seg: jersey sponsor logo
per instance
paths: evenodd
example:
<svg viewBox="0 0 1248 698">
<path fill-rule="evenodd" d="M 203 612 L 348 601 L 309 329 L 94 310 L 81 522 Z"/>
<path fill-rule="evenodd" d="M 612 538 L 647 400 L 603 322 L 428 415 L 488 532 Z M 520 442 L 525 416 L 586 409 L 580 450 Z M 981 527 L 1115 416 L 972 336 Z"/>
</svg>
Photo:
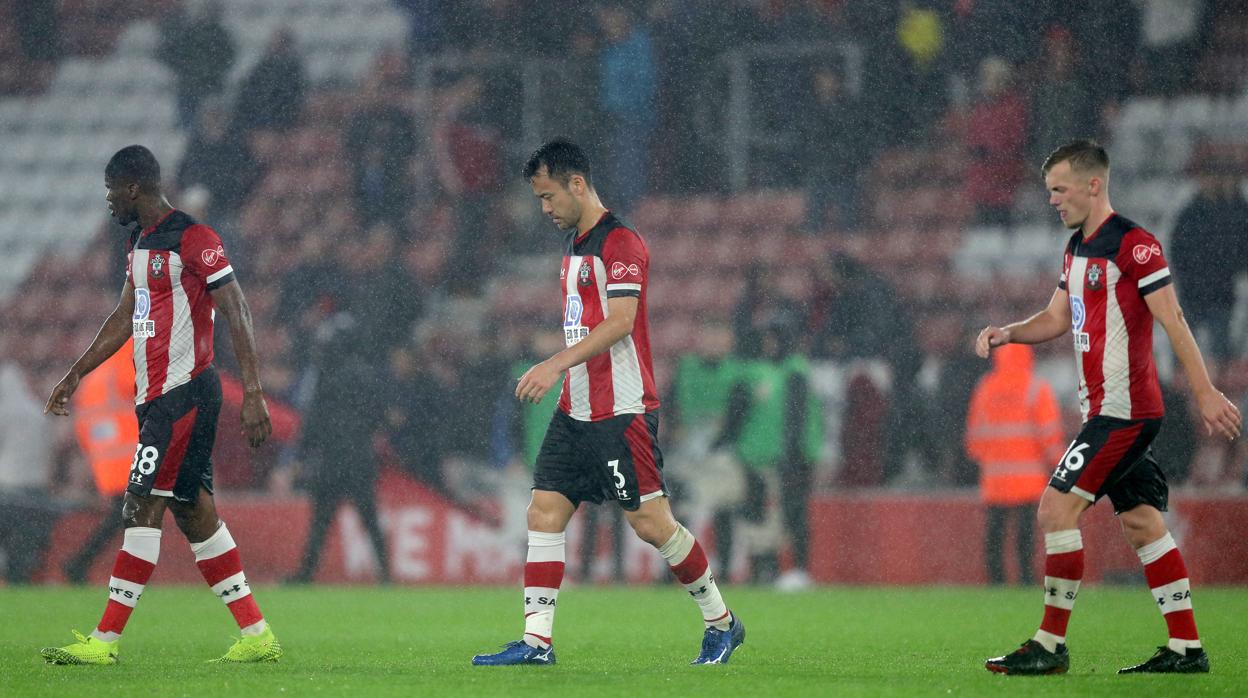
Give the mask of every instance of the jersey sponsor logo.
<svg viewBox="0 0 1248 698">
<path fill-rule="evenodd" d="M 1092 263 L 1089 267 L 1086 274 L 1086 285 L 1089 290 L 1097 291 L 1104 288 L 1103 278 L 1104 276 L 1104 271 L 1099 263 Z"/>
<path fill-rule="evenodd" d="M 132 319 L 133 323 L 132 331 L 134 338 L 149 338 L 155 336 L 155 322 L 149 318 L 151 307 L 150 291 L 145 288 L 135 288 L 135 305 Z"/>
<path fill-rule="evenodd" d="M 213 267 L 217 265 L 225 256 L 223 246 L 219 245 L 215 250 L 211 249 L 204 249 L 201 254 L 201 259 L 206 266 Z"/>
<path fill-rule="evenodd" d="M 639 266 L 635 263 L 626 265 L 618 261 L 612 264 L 611 273 L 612 278 L 617 279 L 621 279 L 627 275 L 640 276 L 640 271 Z"/>
<path fill-rule="evenodd" d="M 563 326 L 565 334 L 565 346 L 571 346 L 583 340 L 589 333 L 589 329 L 581 325 L 583 310 L 583 303 L 580 297 L 573 295 L 566 298 Z"/>
<path fill-rule="evenodd" d="M 580 266 L 578 272 L 578 283 L 581 285 L 590 285 L 591 281 L 591 272 L 592 268 L 589 261 L 585 259 Z"/>
<path fill-rule="evenodd" d="M 1161 256 L 1161 249 L 1158 243 L 1153 243 L 1149 245 L 1141 244 L 1134 246 L 1132 253 L 1134 260 L 1139 264 L 1146 264 L 1154 255 Z"/>
<path fill-rule="evenodd" d="M 1082 331 L 1086 320 L 1086 308 L 1083 300 L 1080 296 L 1072 295 L 1069 298 L 1071 308 L 1072 322 L 1072 331 L 1075 347 L 1077 351 L 1086 352 L 1090 351 L 1090 335 Z"/>
<path fill-rule="evenodd" d="M 158 253 L 151 255 L 149 263 L 149 276 L 157 279 L 162 278 L 164 274 L 163 269 L 165 261 L 162 255 Z"/>
</svg>

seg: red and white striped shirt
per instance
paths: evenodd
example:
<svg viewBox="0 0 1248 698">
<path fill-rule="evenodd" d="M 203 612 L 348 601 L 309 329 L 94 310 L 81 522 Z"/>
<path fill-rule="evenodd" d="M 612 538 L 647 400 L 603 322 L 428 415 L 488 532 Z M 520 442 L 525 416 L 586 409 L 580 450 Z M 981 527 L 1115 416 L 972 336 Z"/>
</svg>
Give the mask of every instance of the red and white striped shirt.
<svg viewBox="0 0 1248 698">
<path fill-rule="evenodd" d="M 136 404 L 144 404 L 191 380 L 213 362 L 214 304 L 209 292 L 234 280 L 234 274 L 217 231 L 174 209 L 153 227 L 133 232 L 128 245 L 127 277 L 135 289 L 133 322 L 134 360 L 136 371 Z"/>
<path fill-rule="evenodd" d="M 647 413 L 659 408 L 650 348 L 647 311 L 649 257 L 647 248 L 638 234 L 607 211 L 596 225 L 584 234 L 570 232 L 560 274 L 563 290 L 563 328 L 566 346 L 571 346 L 581 341 L 608 316 L 608 298 L 628 296 L 639 298 L 632 332 L 614 344 L 610 349 L 567 371 L 558 407 L 571 418 L 583 421 L 601 421 L 618 415 Z"/>
<path fill-rule="evenodd" d="M 1082 231 L 1075 232 L 1067 246 L 1059 286 L 1069 293 L 1081 413 L 1084 421 L 1099 415 L 1124 419 L 1149 419 L 1163 417 L 1164 409 L 1152 349 L 1154 319 L 1144 300 L 1145 296 L 1173 282 L 1160 245 L 1155 237 L 1128 219 L 1113 213 L 1091 236 L 1084 238 Z"/>
</svg>

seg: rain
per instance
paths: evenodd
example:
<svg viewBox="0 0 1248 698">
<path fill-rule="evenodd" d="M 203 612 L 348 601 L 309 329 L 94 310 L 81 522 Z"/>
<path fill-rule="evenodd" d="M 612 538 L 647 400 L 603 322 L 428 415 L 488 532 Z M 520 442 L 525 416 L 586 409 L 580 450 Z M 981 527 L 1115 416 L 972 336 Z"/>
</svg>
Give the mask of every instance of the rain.
<svg viewBox="0 0 1248 698">
<path fill-rule="evenodd" d="M 1144 551 L 1163 531 L 1200 584 L 1248 585 L 1248 457 L 1238 413 L 1248 403 L 1248 20 L 1240 3 L 1225 0 L 24 0 L 0 4 L 0 566 L 9 587 L 97 586 L 115 578 L 114 555 L 144 516 L 122 506 L 132 497 L 167 497 L 160 584 L 202 584 L 197 535 L 178 507 L 195 505 L 201 483 L 231 528 L 262 607 L 269 588 L 685 585 L 710 623 L 708 608 L 730 608 L 737 587 L 788 595 L 844 586 L 1067 588 L 1053 566 L 1064 534 L 1082 531 L 1077 584 L 1156 585 Z M 159 189 L 134 184 L 136 202 L 164 197 L 186 222 L 125 218 L 123 179 L 105 179 L 118 151 L 144 145 L 159 163 Z M 220 406 L 213 425 L 145 427 L 144 406 L 219 376 Z M 559 368 L 619 308 L 636 308 L 636 321 L 593 357 Z M 729 607 L 715 606 L 681 573 L 687 532 Z M 531 585 L 536 533 L 558 536 L 559 578 Z M 557 171 L 543 144 L 571 142 L 587 164 Z M 518 399 L 541 366 L 559 379 Z M 222 287 L 241 290 L 242 305 L 222 307 Z M 165 465 L 179 459 L 203 471 L 185 476 Z M 268 438 L 252 446 L 261 406 Z"/>
</svg>

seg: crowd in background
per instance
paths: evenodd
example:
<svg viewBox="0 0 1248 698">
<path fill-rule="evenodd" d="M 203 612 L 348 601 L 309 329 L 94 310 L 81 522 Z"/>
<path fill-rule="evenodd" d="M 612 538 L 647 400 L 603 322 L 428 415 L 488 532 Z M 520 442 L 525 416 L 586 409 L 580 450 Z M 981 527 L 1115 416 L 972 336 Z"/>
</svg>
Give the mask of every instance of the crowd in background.
<svg viewBox="0 0 1248 698">
<path fill-rule="evenodd" d="M 1175 94 L 1191 88 L 1220 3 L 1193 2 L 1180 26 L 1163 32 L 1132 0 L 900 2 L 700 0 L 610 3 L 572 14 L 536 2 L 395 0 L 412 20 L 407 52 L 384 52 L 340 117 L 342 195 L 327 197 L 293 243 L 273 250 L 246 211 L 266 176 L 265 142 L 305 125 L 311 89 L 291 33 L 276 32 L 266 53 L 231 92 L 225 82 L 236 56 L 216 3 L 165 17 L 159 56 L 176 76 L 178 115 L 190 138 L 181 162 L 164 162 L 175 201 L 219 229 L 250 298 L 272 323 L 260 328 L 266 391 L 302 416 L 303 434 L 246 470 L 223 476 L 226 486 L 307 490 L 323 513 L 344 499 L 354 502 L 377 539 L 374 486 L 382 463 L 391 462 L 459 504 L 483 511 L 496 473 L 526 469 L 546 417 L 509 399 L 517 371 L 557 350 L 559 338 L 540 317 L 527 324 L 499 322 L 483 301 L 487 281 L 526 259 L 558 256 L 560 235 L 536 217 L 515 163 L 534 144 L 520 143 L 519 77 L 483 60 L 437 71 L 429 93 L 416 90 L 421 65 L 438 56 L 500 54 L 558 61 L 546 76 L 545 128 L 586 145 L 605 203 L 628 216 L 647 196 L 727 191 L 723 147 L 707 140 L 728 107 L 720 55 L 746 44 L 856 45 L 868 58 L 855 76 L 835 52 L 817 54 L 798 71 L 775 71 L 761 79 L 753 119 L 781 137 L 751 158 L 750 187 L 804 190 L 808 235 L 870 234 L 878 228 L 863 176 L 882 151 L 959 133 L 966 158 L 965 199 L 975 223 L 1008 225 L 1018 213 L 1017 195 L 1047 152 L 1072 135 L 1102 137 L 1126 95 Z M 719 350 L 682 358 L 664 391 L 673 434 L 687 436 L 703 427 L 709 456 L 727 456 L 744 480 L 716 517 L 717 537 L 731 540 L 734 519 L 762 521 L 771 498 L 789 534 L 804 539 L 805 497 L 822 488 L 887 485 L 973 487 L 980 473 L 963 445 L 972 390 L 988 367 L 969 355 L 969 333 L 987 318 L 967 318 L 964 343 L 940 356 L 926 354 L 916 332 L 917 310 L 886 275 L 848 254 L 837 254 L 817 266 L 810 302 L 790 304 L 779 281 L 760 267 L 742 270 L 739 299 Z M 1236 275 L 1248 267 L 1248 210 L 1235 166 L 1211 156 L 1196 171 L 1200 194 L 1185 207 L 1168 248 L 1186 310 L 1216 368 L 1244 355 L 1229 336 Z M 812 363 L 873 360 L 886 366 L 890 388 L 854 383 L 841 444 L 843 466 L 833 477 L 819 472 L 824 407 L 811 397 Z M 1180 482 L 1194 447 L 1179 388 L 1167 385 L 1169 472 Z M 218 329 L 218 364 L 232 368 L 226 332 Z M 299 579 L 315 568 L 316 527 Z M 761 576 L 774 564 L 763 554 L 751 566 Z M 33 386 L 25 402 L 36 401 L 50 384 Z M 23 393 L 5 388 L 5 405 Z"/>
</svg>

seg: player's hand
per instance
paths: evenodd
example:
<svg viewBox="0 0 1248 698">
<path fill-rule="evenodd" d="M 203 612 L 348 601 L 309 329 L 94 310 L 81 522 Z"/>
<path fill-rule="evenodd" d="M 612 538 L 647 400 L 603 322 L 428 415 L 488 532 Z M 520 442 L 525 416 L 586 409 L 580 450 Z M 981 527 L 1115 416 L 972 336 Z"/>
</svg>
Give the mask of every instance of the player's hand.
<svg viewBox="0 0 1248 698">
<path fill-rule="evenodd" d="M 1216 433 L 1230 440 L 1235 440 L 1240 435 L 1242 426 L 1242 416 L 1238 408 L 1219 391 L 1215 389 L 1203 393 L 1197 396 L 1198 409 L 1207 434 L 1212 435 Z"/>
<path fill-rule="evenodd" d="M 982 358 L 988 358 L 992 348 L 1006 344 L 1010 342 L 1010 331 L 1000 327 L 988 326 L 978 335 L 975 345 L 975 353 Z"/>
<path fill-rule="evenodd" d="M 529 402 L 535 404 L 540 403 L 542 399 L 558 380 L 561 372 L 547 362 L 542 362 L 532 367 L 520 378 L 514 395 L 522 401 Z"/>
<path fill-rule="evenodd" d="M 69 412 L 68 407 L 69 401 L 79 385 L 80 377 L 71 371 L 55 386 L 43 410 L 44 414 L 51 413 L 58 416 L 67 416 Z"/>
<path fill-rule="evenodd" d="M 241 411 L 241 417 L 243 433 L 253 448 L 260 446 L 268 437 L 272 431 L 270 416 L 263 395 L 258 392 L 246 392 L 244 396 Z"/>
</svg>

